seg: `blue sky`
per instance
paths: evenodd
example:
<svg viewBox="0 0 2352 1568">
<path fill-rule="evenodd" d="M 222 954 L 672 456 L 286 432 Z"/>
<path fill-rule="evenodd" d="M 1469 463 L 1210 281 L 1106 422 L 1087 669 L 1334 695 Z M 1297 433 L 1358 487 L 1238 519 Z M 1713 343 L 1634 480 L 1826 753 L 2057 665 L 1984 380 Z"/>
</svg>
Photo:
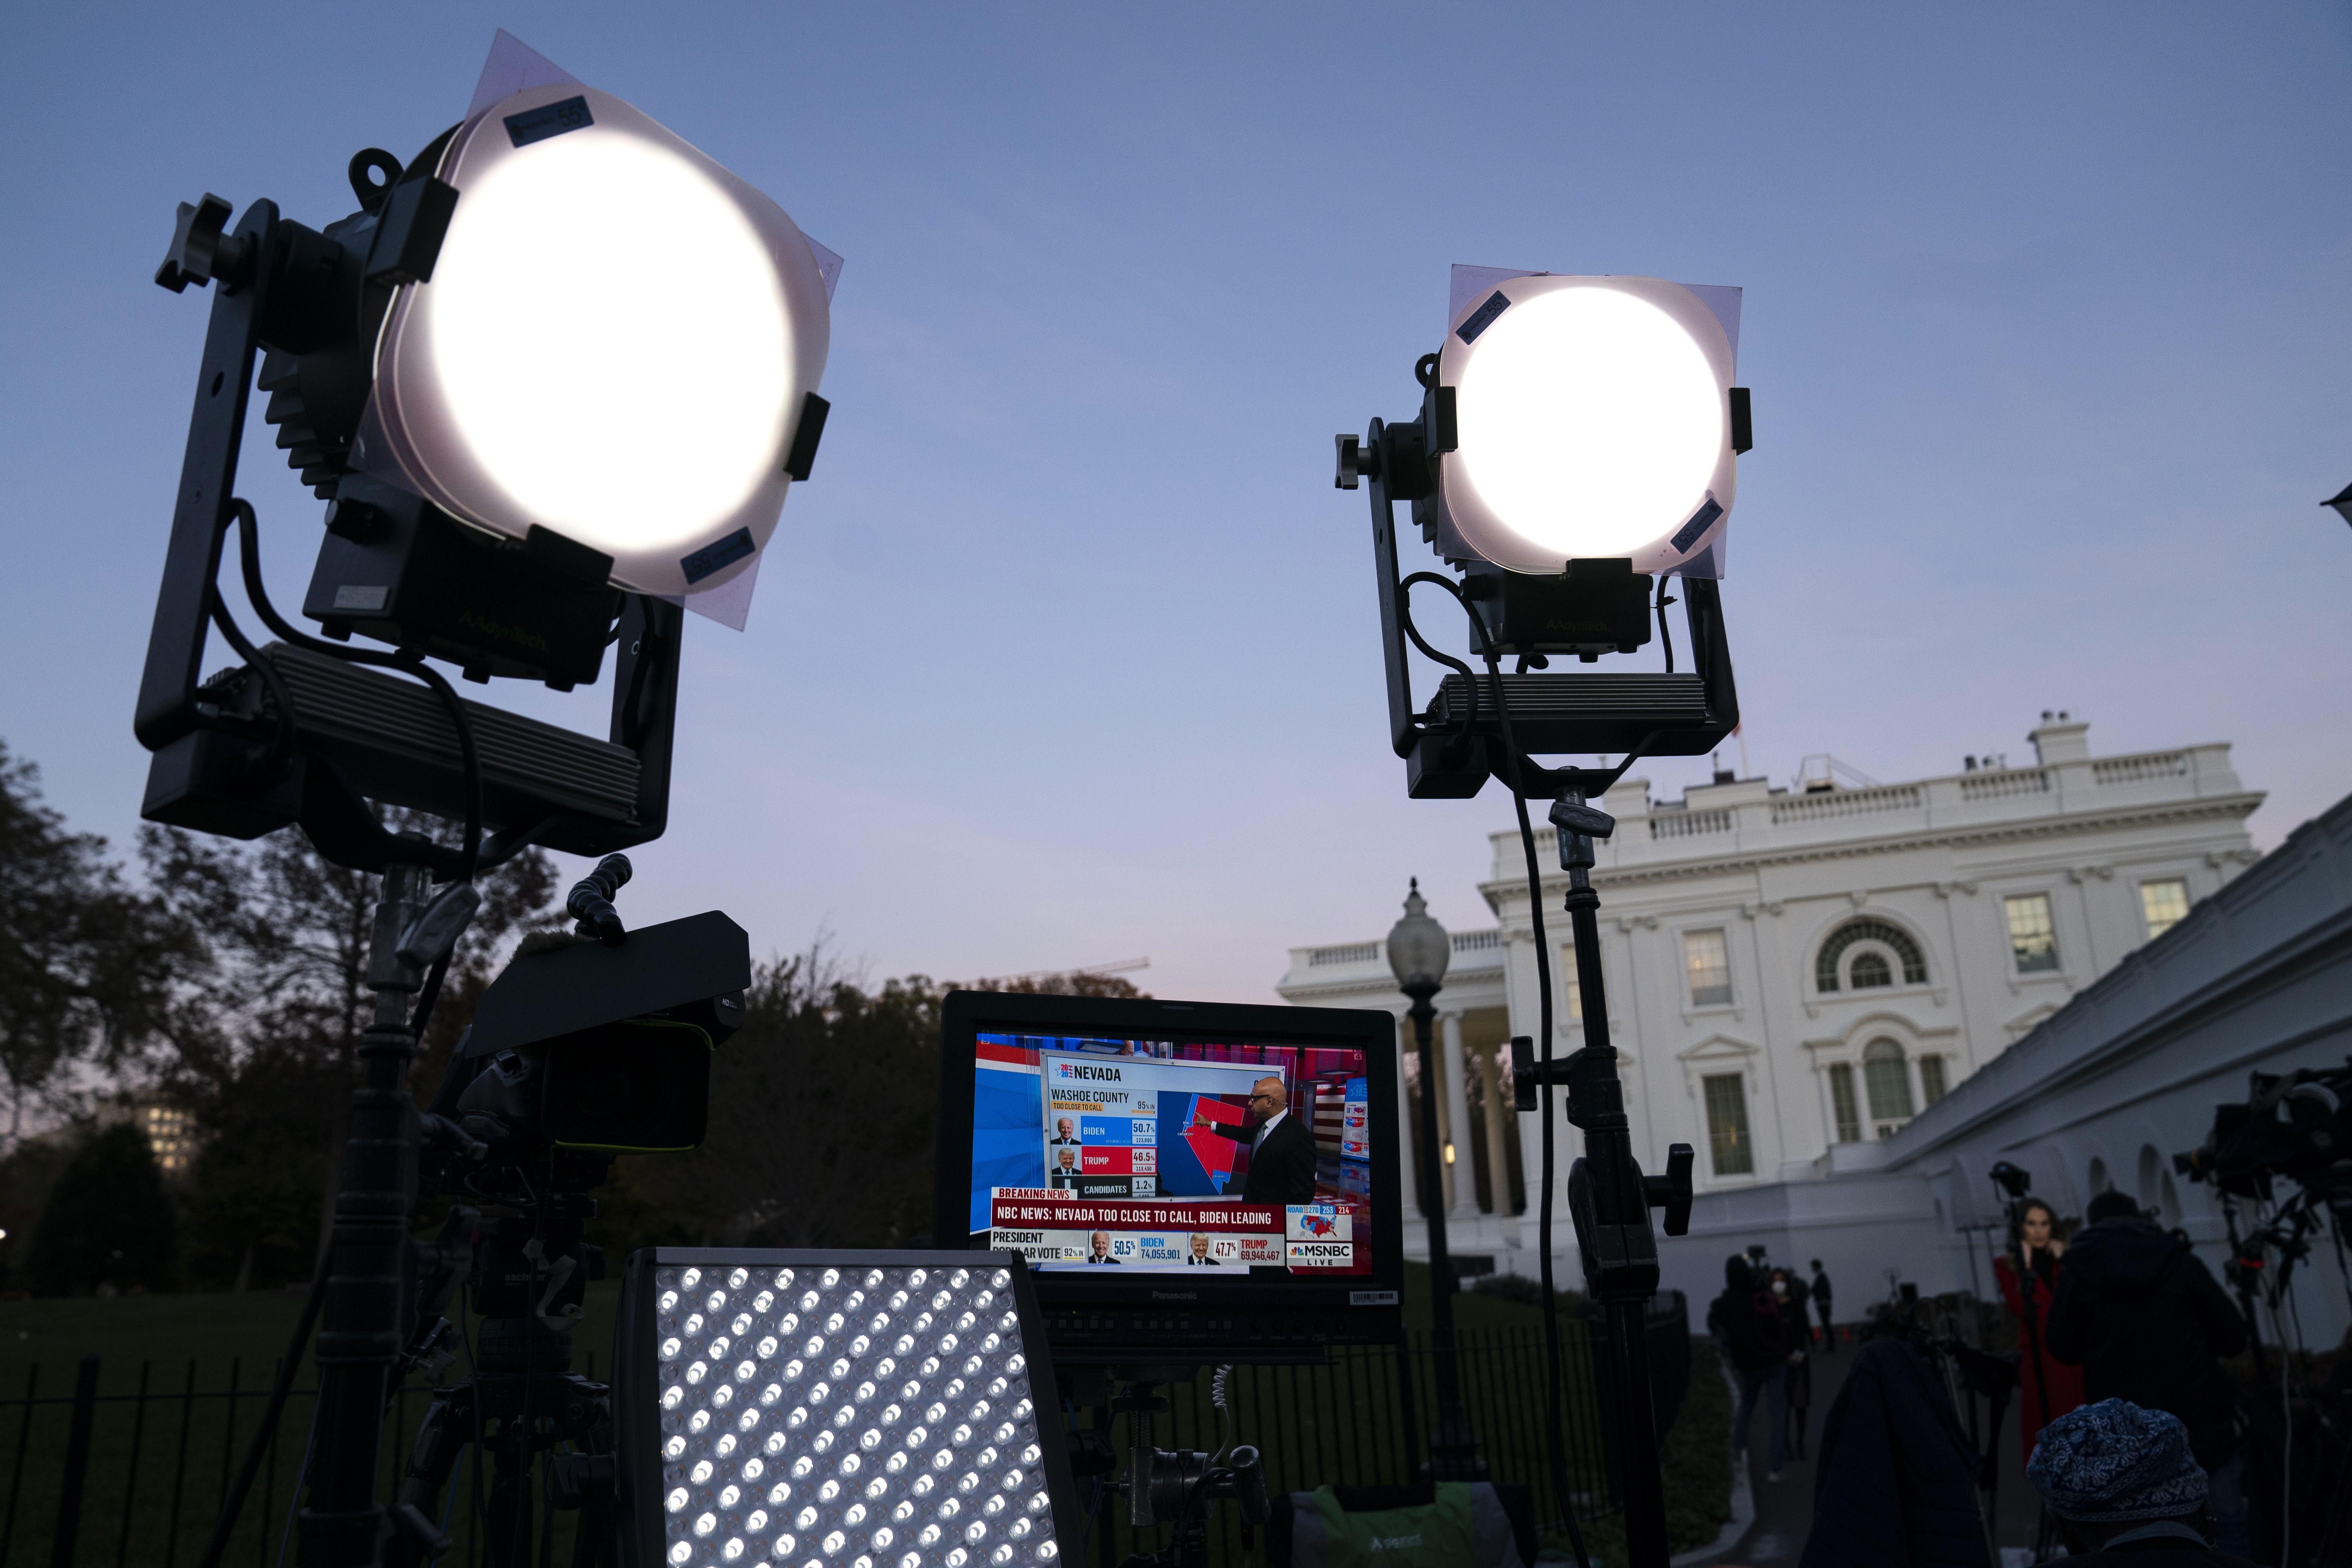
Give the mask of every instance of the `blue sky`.
<svg viewBox="0 0 2352 1568">
<path fill-rule="evenodd" d="M 401 5 L 21 6 L 0 24 L 0 188 L 16 220 L 0 260 L 0 572 L 10 587 L 0 731 L 78 825 L 128 838 L 145 770 L 129 725 L 207 303 L 152 287 L 176 203 L 209 190 L 321 225 L 348 210 L 344 161 L 370 143 L 409 156 L 461 113 L 496 26 L 673 128 L 761 187 L 845 259 L 824 386 L 835 407 L 814 480 L 793 490 L 744 634 L 693 624 L 671 834 L 638 854 L 638 919 L 722 906 L 777 951 L 827 929 L 874 973 L 972 976 L 1150 955 L 1158 994 L 1268 1001 L 1289 944 L 1377 934 L 1415 873 L 1449 924 L 1486 923 L 1475 888 L 1507 802 L 1410 803 L 1386 742 L 1364 500 L 1329 488 L 1330 435 L 1414 406 L 1411 363 L 1442 333 L 1449 263 L 1652 275 L 1746 288 L 1739 372 L 1757 400 L 1725 591 L 1753 771 L 1784 780 L 1813 752 L 1889 779 L 1956 770 L 1964 752 L 2022 754 L 2042 708 L 2088 717 L 2101 753 L 2223 739 L 2268 803 L 2254 820 L 2263 847 L 2352 787 L 2343 675 L 2352 650 L 2352 531 L 2314 504 L 2349 481 L 2352 12 L 2341 5 L 1976 6 Z M 258 506 L 278 596 L 299 597 L 319 522 L 257 417 L 239 488 Z M 562 701 L 503 687 L 500 700 L 601 731 L 604 693 Z M 1705 773 L 1697 758 L 1644 769 L 1667 796 Z"/>
</svg>

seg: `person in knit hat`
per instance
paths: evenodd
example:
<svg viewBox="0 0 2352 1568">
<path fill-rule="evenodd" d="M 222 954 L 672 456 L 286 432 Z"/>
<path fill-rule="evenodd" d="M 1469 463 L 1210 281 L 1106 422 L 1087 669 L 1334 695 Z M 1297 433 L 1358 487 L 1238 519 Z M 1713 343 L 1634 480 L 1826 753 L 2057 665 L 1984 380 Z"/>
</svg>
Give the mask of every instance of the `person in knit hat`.
<svg viewBox="0 0 2352 1568">
<path fill-rule="evenodd" d="M 2069 1561 L 2137 1568 L 2252 1568 L 2244 1559 L 2217 1551 L 2206 1474 L 2194 1458 L 2187 1428 L 2177 1416 L 2111 1398 L 2068 1412 L 2041 1432 L 2027 1474 L 2052 1514 L 2057 1517 Z"/>
</svg>

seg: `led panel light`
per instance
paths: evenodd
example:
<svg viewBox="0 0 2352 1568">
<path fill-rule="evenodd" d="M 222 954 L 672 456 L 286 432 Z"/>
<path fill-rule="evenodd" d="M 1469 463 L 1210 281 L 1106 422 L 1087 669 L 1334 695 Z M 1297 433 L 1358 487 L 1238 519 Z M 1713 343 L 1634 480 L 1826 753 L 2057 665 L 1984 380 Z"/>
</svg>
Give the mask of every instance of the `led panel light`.
<svg viewBox="0 0 2352 1568">
<path fill-rule="evenodd" d="M 1439 384 L 1455 389 L 1458 448 L 1440 456 L 1433 507 L 1439 523 L 1478 556 L 1517 572 L 1557 574 L 1571 558 L 1629 558 L 1635 574 L 1678 570 L 1713 548 L 1732 507 L 1737 482 L 1729 406 L 1735 354 L 1722 324 L 1697 295 L 1679 284 L 1641 277 L 1530 276 L 1508 279 L 1466 300 L 1453 321 L 1439 356 Z"/>
<path fill-rule="evenodd" d="M 409 484 L 452 515 L 520 539 L 536 523 L 614 557 L 613 581 L 640 592 L 677 595 L 710 590 L 745 571 L 774 530 L 791 479 L 784 463 L 826 357 L 830 322 L 825 290 L 811 246 L 778 205 L 656 122 L 608 94 L 565 81 L 524 89 L 474 114 L 447 139 L 434 172 L 459 195 L 429 280 L 401 285 L 378 338 L 370 429 L 384 449 L 353 456 L 374 472 L 389 462 Z"/>
<path fill-rule="evenodd" d="M 631 1257 L 614 1360 L 625 1564 L 789 1564 L 793 1568 L 1015 1568 L 1058 1563 L 1084 1532 L 1070 1487 L 1054 1382 L 1025 1268 L 1012 1254 L 656 1249 Z"/>
</svg>

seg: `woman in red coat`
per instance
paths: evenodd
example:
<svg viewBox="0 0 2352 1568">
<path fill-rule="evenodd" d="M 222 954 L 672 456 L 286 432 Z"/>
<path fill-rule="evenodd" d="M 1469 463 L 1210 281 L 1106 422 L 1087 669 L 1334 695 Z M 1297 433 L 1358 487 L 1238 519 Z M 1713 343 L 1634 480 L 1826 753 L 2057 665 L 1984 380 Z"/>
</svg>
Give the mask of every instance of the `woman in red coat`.
<svg viewBox="0 0 2352 1568">
<path fill-rule="evenodd" d="M 1994 1260 L 1994 1270 L 2008 1308 L 2019 1322 L 2020 1385 L 2017 1391 L 2023 1456 L 2029 1462 L 2040 1430 L 2084 1402 L 2081 1368 L 2053 1360 L 2045 1342 L 2048 1316 L 2066 1244 L 2055 1233 L 2056 1215 L 2046 1203 L 2028 1196 L 2011 1213 L 2008 1254 Z"/>
</svg>

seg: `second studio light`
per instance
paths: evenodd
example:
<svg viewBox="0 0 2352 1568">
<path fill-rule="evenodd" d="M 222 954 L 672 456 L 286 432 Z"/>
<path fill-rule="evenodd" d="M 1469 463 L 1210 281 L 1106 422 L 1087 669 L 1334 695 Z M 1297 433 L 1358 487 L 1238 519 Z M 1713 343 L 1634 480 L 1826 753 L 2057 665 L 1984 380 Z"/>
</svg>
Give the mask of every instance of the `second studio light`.
<svg viewBox="0 0 2352 1568">
<path fill-rule="evenodd" d="M 1434 452 L 1434 486 L 1423 514 L 1446 555 L 1475 556 L 1517 573 L 1558 574 L 1572 559 L 1627 559 L 1634 574 L 1720 574 L 1706 561 L 1733 504 L 1745 410 L 1733 383 L 1734 348 L 1722 320 L 1691 288 L 1653 278 L 1530 275 L 1477 291 L 1458 311 L 1437 358 L 1437 384 L 1454 392 L 1455 446 Z"/>
<path fill-rule="evenodd" d="M 525 89 L 467 121 L 429 155 L 435 175 L 457 194 L 431 276 L 399 289 L 377 343 L 374 413 L 383 452 L 354 454 L 364 468 L 387 459 L 428 500 L 457 518 L 520 540 L 537 524 L 610 556 L 612 581 L 640 592 L 675 595 L 712 587 L 742 571 L 773 531 L 793 477 L 794 445 L 812 446 L 824 405 L 814 396 L 828 351 L 828 307 L 810 244 L 776 203 L 657 123 L 613 96 L 569 81 Z"/>
<path fill-rule="evenodd" d="M 767 1563 L 794 1568 L 1051 1568 L 1084 1542 L 1085 1524 L 1075 1506 L 1048 1356 L 1025 1269 L 1004 1254 L 646 1248 L 630 1258 L 616 1343 L 618 1454 L 623 1568 L 711 1568 Z"/>
</svg>

